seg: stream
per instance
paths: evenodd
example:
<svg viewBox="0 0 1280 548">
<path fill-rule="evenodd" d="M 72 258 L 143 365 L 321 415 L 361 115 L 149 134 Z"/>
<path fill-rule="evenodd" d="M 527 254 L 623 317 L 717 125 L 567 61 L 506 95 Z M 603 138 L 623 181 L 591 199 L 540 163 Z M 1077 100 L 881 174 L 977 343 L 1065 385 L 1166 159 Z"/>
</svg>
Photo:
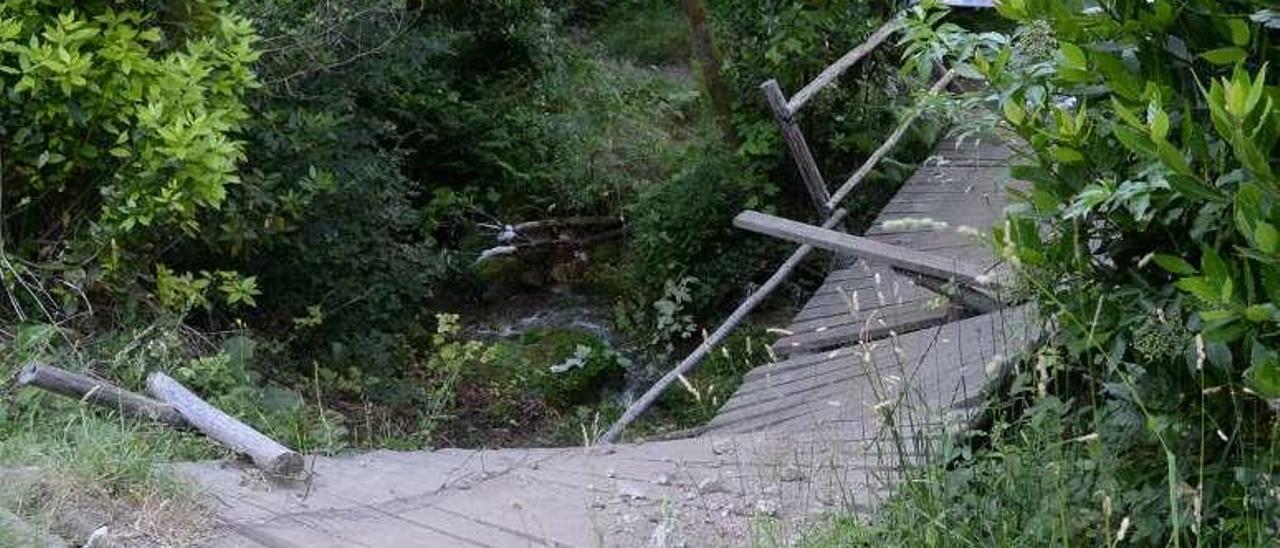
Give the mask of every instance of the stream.
<svg viewBox="0 0 1280 548">
<path fill-rule="evenodd" d="M 626 341 L 617 331 L 613 320 L 614 310 L 611 302 L 576 293 L 569 289 L 561 287 L 554 291 L 514 295 L 498 303 L 487 305 L 483 311 L 472 319 L 462 331 L 466 337 L 487 342 L 516 339 L 529 332 L 545 329 L 560 329 L 587 333 L 598 339 L 609 349 L 630 361 L 624 389 L 618 397 L 623 403 L 628 403 L 636 397 L 636 392 L 644 388 L 641 384 L 655 368 L 646 354 Z"/>
</svg>

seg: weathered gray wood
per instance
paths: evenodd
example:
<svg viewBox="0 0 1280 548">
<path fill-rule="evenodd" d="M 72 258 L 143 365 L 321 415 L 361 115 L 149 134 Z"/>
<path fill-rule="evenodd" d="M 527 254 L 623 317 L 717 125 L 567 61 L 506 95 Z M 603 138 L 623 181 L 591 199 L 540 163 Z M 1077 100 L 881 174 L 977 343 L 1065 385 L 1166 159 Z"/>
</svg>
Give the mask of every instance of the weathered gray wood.
<svg viewBox="0 0 1280 548">
<path fill-rule="evenodd" d="M 5 508 L 0 508 L 0 544 L 7 545 L 11 542 L 13 546 L 24 546 L 34 548 L 69 548 L 69 543 L 35 526 Z"/>
<path fill-rule="evenodd" d="M 904 333 L 932 327 L 945 323 L 949 317 L 949 311 L 913 308 L 902 310 L 884 319 L 883 325 L 880 321 L 850 321 L 831 325 L 823 331 L 813 330 L 781 338 L 774 343 L 773 349 L 780 354 L 790 354 L 800 352 L 816 352 L 864 341 L 874 341 L 888 337 L 894 333 Z"/>
<path fill-rule="evenodd" d="M 787 102 L 776 80 L 772 79 L 761 85 L 775 119 L 781 130 L 783 137 L 821 220 L 826 221 L 830 216 L 834 208 L 830 204 L 830 195 L 825 181 L 803 134 L 794 117 L 794 111 L 787 106 Z"/>
<path fill-rule="evenodd" d="M 885 141 L 841 187 L 830 196 L 825 205 L 828 208 L 834 208 L 857 187 L 898 143 L 920 114 L 918 110 L 908 115 Z M 950 70 L 929 89 L 930 94 L 939 94 L 955 78 L 956 74 L 955 70 Z"/>
<path fill-rule="evenodd" d="M 302 456 L 209 404 L 172 378 L 162 372 L 152 372 L 147 379 L 148 390 L 152 395 L 174 407 L 193 427 L 237 452 L 248 455 L 259 468 L 272 475 L 283 477 L 295 477 L 303 471 L 304 463 Z"/>
<path fill-rule="evenodd" d="M 989 313 L 1004 307 L 1004 302 L 986 293 L 961 285 L 951 283 L 945 280 L 929 276 L 922 275 L 907 271 L 903 271 L 905 275 L 911 276 L 918 284 L 955 301 L 979 313 Z"/>
<path fill-rule="evenodd" d="M 20 371 L 16 381 L 18 386 L 34 386 L 64 396 L 114 410 L 131 417 L 162 422 L 174 426 L 182 426 L 186 424 L 181 415 L 172 407 L 162 402 L 124 390 L 105 381 L 35 362 L 30 362 Z"/>
<path fill-rule="evenodd" d="M 596 444 L 610 444 L 617 440 L 623 430 L 633 422 L 657 400 L 670 384 L 693 369 L 742 322 L 751 311 L 761 303 L 788 278 L 795 269 L 815 247 L 808 245 L 801 245 L 769 279 L 743 301 L 724 322 L 676 367 L 664 375 L 627 409 L 621 417 L 602 435 L 596 440 Z M 833 226 L 841 222 L 847 214 L 847 210 L 841 209 L 832 214 L 824 226 Z"/>
<path fill-rule="evenodd" d="M 826 68 L 816 77 L 793 96 L 787 103 L 787 107 L 790 112 L 797 112 L 810 100 L 847 70 L 879 46 L 898 29 L 899 21 L 895 18 L 885 23 L 864 42 L 848 52 L 834 63 Z"/>
<path fill-rule="evenodd" d="M 958 282 L 978 288 L 986 288 L 991 285 L 983 276 L 983 271 L 965 262 L 945 260 L 935 255 L 921 253 L 910 249 L 884 244 L 876 241 L 753 211 L 744 211 L 735 218 L 734 225 L 739 228 L 795 242 L 809 244 L 823 249 L 885 263 L 915 273 Z"/>
</svg>

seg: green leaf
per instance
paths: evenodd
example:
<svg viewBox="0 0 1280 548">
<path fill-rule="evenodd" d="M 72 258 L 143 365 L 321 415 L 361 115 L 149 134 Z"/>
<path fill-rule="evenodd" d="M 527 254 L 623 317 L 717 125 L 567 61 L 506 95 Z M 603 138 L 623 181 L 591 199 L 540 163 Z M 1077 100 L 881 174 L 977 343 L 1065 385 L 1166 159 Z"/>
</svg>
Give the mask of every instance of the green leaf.
<svg viewBox="0 0 1280 548">
<path fill-rule="evenodd" d="M 1152 157 L 1156 156 L 1156 148 L 1148 136 L 1143 135 L 1128 127 L 1116 125 L 1113 129 L 1113 134 L 1120 142 L 1124 147 L 1141 156 L 1148 157 Z"/>
<path fill-rule="evenodd" d="M 1209 302 L 1218 302 L 1219 293 L 1215 286 L 1210 284 L 1206 278 L 1197 276 L 1184 278 L 1176 282 L 1175 286 L 1184 291 L 1191 294 L 1204 301 Z"/>
<path fill-rule="evenodd" d="M 1276 315 L 1276 309 L 1275 305 L 1269 304 L 1256 304 L 1246 308 L 1244 312 L 1245 317 L 1250 321 L 1256 323 L 1262 323 L 1273 319 Z"/>
<path fill-rule="evenodd" d="M 1249 25 L 1244 20 L 1238 19 L 1231 19 L 1226 21 L 1229 30 L 1232 43 L 1238 46 L 1245 46 L 1249 43 L 1250 33 Z"/>
<path fill-rule="evenodd" d="M 1171 188 L 1176 192 L 1190 198 L 1206 200 L 1225 203 L 1229 199 L 1214 187 L 1204 183 L 1195 178 L 1182 175 L 1172 175 L 1167 180 Z"/>
<path fill-rule="evenodd" d="M 1171 144 L 1166 141 L 1156 142 L 1157 152 L 1162 162 L 1176 173 L 1185 176 L 1192 176 L 1193 173 L 1182 152 Z"/>
<path fill-rule="evenodd" d="M 1186 276 L 1198 274 L 1198 270 L 1187 261 L 1180 257 L 1166 254 L 1157 254 L 1153 256 L 1153 261 L 1163 269 L 1172 273 Z"/>
<path fill-rule="evenodd" d="M 1087 70 L 1088 66 L 1086 54 L 1081 48 L 1068 42 L 1063 42 L 1060 46 L 1060 50 L 1065 65 L 1071 69 Z"/>
<path fill-rule="evenodd" d="M 1150 135 L 1153 141 L 1158 142 L 1166 140 L 1170 127 L 1170 120 L 1168 114 L 1161 109 L 1156 108 L 1151 111 L 1150 120 Z"/>
<path fill-rule="evenodd" d="M 1243 337 L 1252 328 L 1249 324 L 1238 321 L 1230 321 L 1224 323 L 1214 324 L 1207 327 L 1202 333 L 1206 341 L 1211 342 L 1215 342 L 1228 343 L 1236 341 Z"/>
<path fill-rule="evenodd" d="M 1217 310 L 1202 311 L 1198 313 L 1203 321 L 1218 324 L 1232 321 L 1241 317 L 1238 311 L 1227 309 L 1219 309 Z"/>
<path fill-rule="evenodd" d="M 1250 367 L 1244 373 L 1245 381 L 1249 388 L 1264 398 L 1271 399 L 1280 397 L 1280 358 L 1274 350 L 1264 346 L 1259 341 L 1254 341 Z"/>
<path fill-rule="evenodd" d="M 1071 164 L 1083 162 L 1086 158 L 1078 151 L 1069 147 L 1058 145 L 1054 145 L 1049 151 L 1056 161 L 1066 164 Z"/>
<path fill-rule="evenodd" d="M 1212 50 L 1201 53 L 1200 57 L 1214 64 L 1221 65 L 1228 65 L 1237 63 L 1247 58 L 1247 52 L 1239 47 L 1226 47 Z"/>
<path fill-rule="evenodd" d="M 1271 224 L 1260 220 L 1255 227 L 1254 238 L 1259 249 L 1265 253 L 1274 254 L 1280 251 L 1280 232 Z"/>
<path fill-rule="evenodd" d="M 1003 103 L 1003 110 L 1005 117 L 1008 121 L 1016 126 L 1021 125 L 1025 119 L 1025 110 L 1018 104 L 1018 100 L 1011 98 Z"/>
</svg>

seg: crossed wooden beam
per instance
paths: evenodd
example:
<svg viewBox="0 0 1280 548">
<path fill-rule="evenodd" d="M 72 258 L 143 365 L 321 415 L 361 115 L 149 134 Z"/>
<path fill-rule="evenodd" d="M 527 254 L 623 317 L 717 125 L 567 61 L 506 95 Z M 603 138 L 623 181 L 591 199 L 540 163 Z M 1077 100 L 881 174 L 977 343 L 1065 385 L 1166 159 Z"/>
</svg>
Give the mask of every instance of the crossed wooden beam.
<svg viewBox="0 0 1280 548">
<path fill-rule="evenodd" d="M 998 297 L 1003 284 L 975 265 L 832 230 L 754 211 L 743 211 L 734 220 L 734 226 L 750 231 L 843 254 L 887 264 L 897 271 L 913 278 L 919 284 L 981 313 L 988 313 L 1005 307 L 1007 303 Z"/>
</svg>

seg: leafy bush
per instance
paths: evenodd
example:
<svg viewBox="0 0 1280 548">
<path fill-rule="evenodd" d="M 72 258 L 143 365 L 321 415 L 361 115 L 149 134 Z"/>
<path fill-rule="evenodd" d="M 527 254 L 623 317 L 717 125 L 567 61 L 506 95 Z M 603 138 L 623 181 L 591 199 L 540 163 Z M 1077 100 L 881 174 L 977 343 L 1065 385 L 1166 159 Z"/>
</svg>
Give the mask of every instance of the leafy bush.
<svg viewBox="0 0 1280 548">
<path fill-rule="evenodd" d="M 741 151 L 761 169 L 782 179 L 796 180 L 795 171 L 758 86 L 766 80 L 776 79 L 785 93 L 795 93 L 830 64 L 861 43 L 897 11 L 892 2 L 869 2 L 865 0 L 755 2 L 740 0 L 708 0 L 717 36 L 725 53 L 724 69 L 738 101 L 734 117 L 742 142 Z M 854 170 L 885 138 L 896 119 L 896 99 L 907 95 L 917 84 L 899 75 L 893 48 L 883 46 L 846 73 L 837 84 L 826 89 L 803 109 L 800 122 L 823 172 L 833 181 Z M 928 148 L 918 143 L 899 149 L 922 154 Z M 787 188 L 802 188 L 798 183 Z"/>
<path fill-rule="evenodd" d="M 1040 45 L 1022 56 L 1008 41 L 987 41 L 961 69 L 984 76 L 992 88 L 982 94 L 1017 134 L 1031 164 L 1015 168 L 1013 175 L 1029 184 L 994 237 L 999 253 L 1017 269 L 1021 282 L 1055 330 L 1056 349 L 1023 376 L 1024 386 L 1041 386 L 1041 396 L 1069 401 L 1083 416 L 1065 420 L 1059 437 L 1097 437 L 1096 450 L 1108 452 L 1124 475 L 1105 488 L 1116 515 L 1143 516 L 1133 534 L 1151 543 L 1265 544 L 1280 527 L 1274 504 L 1258 499 L 1257 487 L 1276 481 L 1277 405 L 1280 397 L 1280 314 L 1280 258 L 1276 145 L 1280 115 L 1272 106 L 1280 94 L 1268 69 L 1277 62 L 1271 9 L 1261 1 L 1115 1 L 1089 10 L 1081 1 L 1011 0 L 999 3 L 1000 13 L 1024 25 L 1017 42 Z M 1064 474 L 1064 481 L 1093 481 L 1093 471 L 1083 469 Z M 1054 536 L 1077 539 L 1077 530 L 1058 527 Z M 1059 465 L 1076 466 L 1085 456 L 1066 456 Z M 1095 526 L 1087 530 L 1103 540 L 1109 539 Z"/>
<path fill-rule="evenodd" d="M 2 146 L 5 214 L 4 235 L 15 258 L 12 274 L 29 279 L 56 275 L 74 289 L 55 289 L 57 295 L 104 289 L 120 293 L 149 270 L 176 234 L 193 235 L 201 229 L 200 214 L 223 205 L 229 187 L 240 181 L 237 171 L 245 153 L 236 133 L 249 115 L 242 98 L 257 84 L 250 68 L 258 57 L 254 44 L 257 38 L 248 21 L 217 2 L 199 1 L 186 4 L 183 10 L 152 10 L 149 2 L 94 3 L 75 8 L 58 3 L 9 2 L 0 7 L 0 88 L 5 91 L 0 107 L 6 136 Z M 16 280 L 6 286 L 21 299 L 5 305 L 40 307 L 55 304 L 30 292 L 14 291 Z"/>
</svg>

